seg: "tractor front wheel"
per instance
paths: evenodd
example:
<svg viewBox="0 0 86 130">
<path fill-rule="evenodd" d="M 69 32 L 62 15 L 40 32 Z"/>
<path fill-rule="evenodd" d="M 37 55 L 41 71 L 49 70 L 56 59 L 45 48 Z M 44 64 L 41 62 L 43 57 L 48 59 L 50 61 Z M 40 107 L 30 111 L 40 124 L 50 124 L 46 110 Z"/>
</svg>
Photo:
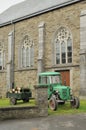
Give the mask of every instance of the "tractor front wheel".
<svg viewBox="0 0 86 130">
<path fill-rule="evenodd" d="M 54 111 L 57 110 L 58 104 L 58 103 L 55 98 L 56 97 L 51 97 L 49 101 L 49 108 Z"/>
<path fill-rule="evenodd" d="M 70 102 L 72 107 L 78 109 L 80 106 L 80 102 L 78 97 L 73 97 L 73 100 Z"/>
</svg>

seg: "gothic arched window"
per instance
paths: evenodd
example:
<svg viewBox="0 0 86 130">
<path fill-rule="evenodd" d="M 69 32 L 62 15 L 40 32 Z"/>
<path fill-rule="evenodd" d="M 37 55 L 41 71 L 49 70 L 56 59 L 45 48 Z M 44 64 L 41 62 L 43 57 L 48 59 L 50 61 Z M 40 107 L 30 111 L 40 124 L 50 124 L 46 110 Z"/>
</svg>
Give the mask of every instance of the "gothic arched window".
<svg viewBox="0 0 86 130">
<path fill-rule="evenodd" d="M 72 35 L 70 31 L 66 28 L 64 27 L 60 27 L 57 31 L 55 37 L 55 41 L 54 39 L 55 43 L 55 50 L 54 48 L 55 52 L 55 63 L 58 64 L 63 64 L 72 63 Z"/>
<path fill-rule="evenodd" d="M 29 36 L 27 35 L 26 35 L 23 40 L 21 48 L 21 67 L 24 68 L 29 67 L 33 67 L 34 63 L 34 46 L 33 42 Z"/>
</svg>

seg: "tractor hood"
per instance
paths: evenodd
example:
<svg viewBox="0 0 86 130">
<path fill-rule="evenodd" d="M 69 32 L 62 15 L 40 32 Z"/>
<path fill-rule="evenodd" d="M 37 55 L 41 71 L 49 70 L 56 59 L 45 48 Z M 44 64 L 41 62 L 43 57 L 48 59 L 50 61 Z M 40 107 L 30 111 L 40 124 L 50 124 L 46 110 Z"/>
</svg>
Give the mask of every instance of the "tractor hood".
<svg viewBox="0 0 86 130">
<path fill-rule="evenodd" d="M 70 89 L 72 89 L 68 86 L 60 85 L 61 84 L 58 85 L 54 84 L 53 87 L 53 91 L 57 91 L 59 95 L 60 99 L 65 100 L 69 99 L 70 95 Z"/>
<path fill-rule="evenodd" d="M 54 90 L 66 89 L 70 89 L 70 87 L 68 86 L 63 85 L 59 84 L 54 84 L 52 85 Z"/>
</svg>

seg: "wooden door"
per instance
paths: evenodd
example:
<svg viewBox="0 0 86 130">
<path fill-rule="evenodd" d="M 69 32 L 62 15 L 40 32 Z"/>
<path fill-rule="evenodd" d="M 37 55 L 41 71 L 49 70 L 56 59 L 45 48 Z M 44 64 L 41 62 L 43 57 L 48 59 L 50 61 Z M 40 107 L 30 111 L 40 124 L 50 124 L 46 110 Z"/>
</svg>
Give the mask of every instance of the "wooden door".
<svg viewBox="0 0 86 130">
<path fill-rule="evenodd" d="M 70 71 L 68 70 L 62 70 L 64 71 L 60 70 L 62 71 L 58 71 L 56 72 L 60 72 L 62 77 L 62 84 L 68 86 L 70 86 Z"/>
</svg>

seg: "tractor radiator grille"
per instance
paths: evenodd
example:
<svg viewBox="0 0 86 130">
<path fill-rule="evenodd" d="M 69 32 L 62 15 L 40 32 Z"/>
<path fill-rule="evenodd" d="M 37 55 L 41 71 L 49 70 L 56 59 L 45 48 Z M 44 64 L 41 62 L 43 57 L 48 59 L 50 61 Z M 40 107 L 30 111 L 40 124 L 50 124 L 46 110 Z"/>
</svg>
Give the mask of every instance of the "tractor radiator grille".
<svg viewBox="0 0 86 130">
<path fill-rule="evenodd" d="M 62 94 L 64 98 L 67 98 L 67 90 L 66 89 L 62 89 Z"/>
</svg>

